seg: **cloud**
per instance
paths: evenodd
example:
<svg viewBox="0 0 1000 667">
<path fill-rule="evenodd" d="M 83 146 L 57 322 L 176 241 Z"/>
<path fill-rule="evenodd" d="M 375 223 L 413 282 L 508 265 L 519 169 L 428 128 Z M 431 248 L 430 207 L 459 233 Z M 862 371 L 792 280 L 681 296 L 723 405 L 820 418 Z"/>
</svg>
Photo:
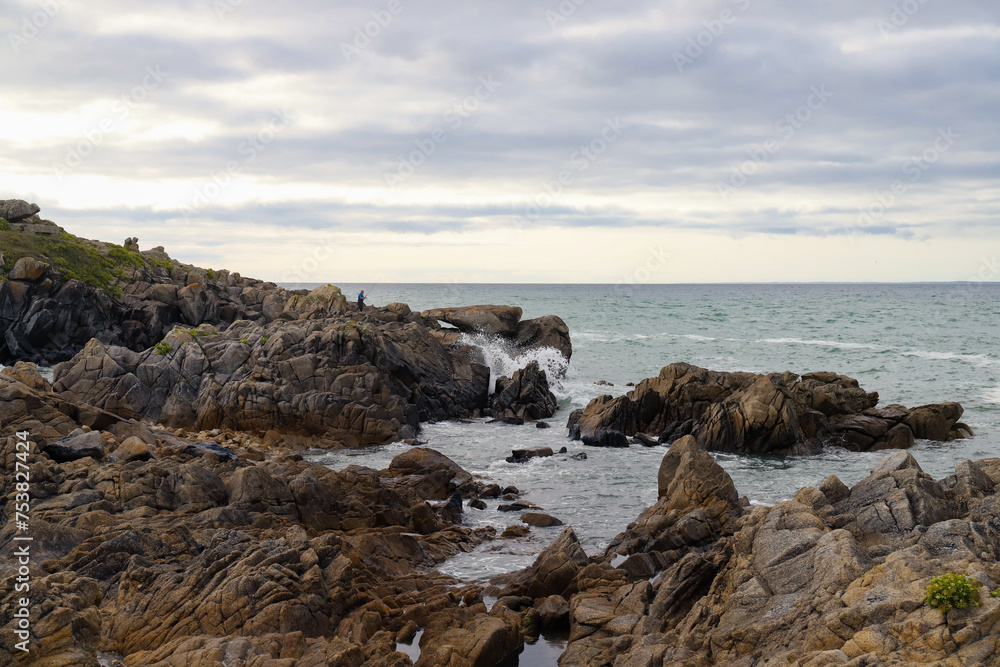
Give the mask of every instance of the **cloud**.
<svg viewBox="0 0 1000 667">
<path fill-rule="evenodd" d="M 908 189 L 859 233 L 899 240 L 947 238 L 965 234 L 1000 244 L 996 227 L 1000 130 L 994 118 L 1000 97 L 1000 7 L 986 0 L 937 3 L 848 2 L 815 6 L 785 0 L 645 1 L 627 4 L 452 1 L 430 4 L 407 0 L 346 6 L 310 0 L 289 8 L 230 0 L 178 2 L 145 7 L 114 0 L 97 0 L 85 6 L 63 2 L 60 11 L 15 50 L 10 43 L 37 9 L 35 2 L 13 3 L 0 60 L 0 164 L 9 196 L 33 196 L 53 219 L 86 221 L 94 234 L 118 232 L 122 224 L 242 225 L 268 229 L 276 222 L 295 229 L 440 236 L 533 228 L 604 230 L 611 245 L 623 228 L 695 231 L 738 239 L 751 235 L 821 239 L 846 234 L 896 180 L 905 180 Z M 959 137 L 912 180 L 906 171 L 948 127 Z M 289 111 L 293 120 L 247 159 L 246 142 L 266 131 L 276 110 Z M 163 81 L 135 99 L 151 66 L 167 73 Z M 602 139 L 602 131 L 617 118 L 624 128 L 613 142 Z M 482 95 L 484 77 L 497 85 Z"/>
</svg>

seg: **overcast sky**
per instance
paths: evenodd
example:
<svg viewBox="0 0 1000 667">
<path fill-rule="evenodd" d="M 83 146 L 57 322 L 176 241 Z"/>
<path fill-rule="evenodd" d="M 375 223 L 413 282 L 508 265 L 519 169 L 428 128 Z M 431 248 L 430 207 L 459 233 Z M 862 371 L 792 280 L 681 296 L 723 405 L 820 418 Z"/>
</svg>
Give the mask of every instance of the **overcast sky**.
<svg viewBox="0 0 1000 667">
<path fill-rule="evenodd" d="M 833 3 L 756 0 L 629 2 L 368 0 L 360 2 L 217 0 L 147 3 L 101 0 L 2 1 L 0 64 L 0 196 L 38 202 L 44 216 L 81 236 L 116 241 L 136 235 L 143 249 L 160 244 L 180 260 L 279 281 L 648 282 L 1000 280 L 1000 4 L 993 0 L 849 0 Z"/>
</svg>

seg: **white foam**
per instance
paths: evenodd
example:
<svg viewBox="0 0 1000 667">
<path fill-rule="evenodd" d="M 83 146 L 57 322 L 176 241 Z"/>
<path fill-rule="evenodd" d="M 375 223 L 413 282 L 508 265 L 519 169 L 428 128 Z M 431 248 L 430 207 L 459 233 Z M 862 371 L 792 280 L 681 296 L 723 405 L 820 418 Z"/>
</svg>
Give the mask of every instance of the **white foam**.
<svg viewBox="0 0 1000 667">
<path fill-rule="evenodd" d="M 717 338 L 703 336 L 695 334 L 686 334 L 681 337 L 691 340 L 695 341 L 704 342 L 715 341 Z"/>
<path fill-rule="evenodd" d="M 536 361 L 541 369 L 545 371 L 550 388 L 557 399 L 569 398 L 560 380 L 565 376 L 570 363 L 556 348 L 548 347 L 520 350 L 510 341 L 498 336 L 483 334 L 464 334 L 460 337 L 459 342 L 479 349 L 483 356 L 484 362 L 490 369 L 489 387 L 492 394 L 496 379 L 503 376 L 511 377 L 514 372 L 526 366 L 532 361 Z"/>
<path fill-rule="evenodd" d="M 869 344 L 854 343 L 824 340 L 814 340 L 791 338 L 773 338 L 771 339 L 763 339 L 756 342 L 772 344 L 788 344 L 811 345 L 840 348 L 841 349 L 878 349 L 877 347 Z"/>
<path fill-rule="evenodd" d="M 1000 387 L 995 387 L 997 388 L 988 389 L 983 392 L 983 398 L 988 402 L 996 404 L 1000 404 Z"/>
<path fill-rule="evenodd" d="M 976 363 L 978 365 L 987 365 L 994 362 L 984 354 L 965 354 L 950 352 L 941 352 L 918 350 L 911 349 L 901 351 L 902 356 L 910 356 L 932 360 L 956 360 Z"/>
</svg>

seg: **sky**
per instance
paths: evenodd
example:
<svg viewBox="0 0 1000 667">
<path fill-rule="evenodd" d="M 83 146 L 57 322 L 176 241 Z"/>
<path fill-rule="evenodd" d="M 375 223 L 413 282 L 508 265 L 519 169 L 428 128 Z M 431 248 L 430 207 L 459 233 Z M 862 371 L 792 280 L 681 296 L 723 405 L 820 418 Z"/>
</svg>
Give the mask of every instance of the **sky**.
<svg viewBox="0 0 1000 667">
<path fill-rule="evenodd" d="M 850 0 L 824 4 L 779 0 L 663 1 L 551 0 L 364 0 L 357 2 L 221 0 L 145 3 L 104 0 L 0 0 L 0 197 L 33 200 L 47 217 L 78 236 L 117 242 L 134 235 L 143 249 L 161 245 L 181 261 L 281 282 L 583 282 L 614 283 L 1000 280 L 1000 5 L 994 0 Z"/>
</svg>

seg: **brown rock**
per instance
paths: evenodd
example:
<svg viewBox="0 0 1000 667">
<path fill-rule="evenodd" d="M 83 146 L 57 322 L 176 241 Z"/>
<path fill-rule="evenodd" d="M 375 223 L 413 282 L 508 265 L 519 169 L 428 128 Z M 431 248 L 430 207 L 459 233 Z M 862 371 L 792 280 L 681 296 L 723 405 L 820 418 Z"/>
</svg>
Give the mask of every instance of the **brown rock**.
<svg viewBox="0 0 1000 667">
<path fill-rule="evenodd" d="M 22 257 L 16 261 L 8 276 L 10 280 L 29 282 L 36 282 L 42 279 L 47 273 L 49 269 L 49 264 L 30 257 Z"/>
<path fill-rule="evenodd" d="M 521 515 L 520 520 L 527 525 L 537 527 L 550 527 L 563 525 L 562 521 L 550 515 L 542 513 L 529 512 Z"/>
<path fill-rule="evenodd" d="M 133 436 L 128 438 L 114 450 L 114 454 L 119 460 L 124 462 L 137 461 L 146 461 L 156 457 L 148 444 L 141 439 Z"/>
</svg>

